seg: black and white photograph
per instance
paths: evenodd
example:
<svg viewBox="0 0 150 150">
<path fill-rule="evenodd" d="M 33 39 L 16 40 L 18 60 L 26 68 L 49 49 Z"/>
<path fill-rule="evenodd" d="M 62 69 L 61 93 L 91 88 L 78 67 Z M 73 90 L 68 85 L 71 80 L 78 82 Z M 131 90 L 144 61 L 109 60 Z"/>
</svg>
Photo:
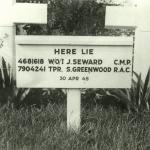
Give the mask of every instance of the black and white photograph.
<svg viewBox="0 0 150 150">
<path fill-rule="evenodd" d="M 0 101 L 0 150 L 150 150 L 150 1 L 134 0 L 0 0 Z"/>
</svg>

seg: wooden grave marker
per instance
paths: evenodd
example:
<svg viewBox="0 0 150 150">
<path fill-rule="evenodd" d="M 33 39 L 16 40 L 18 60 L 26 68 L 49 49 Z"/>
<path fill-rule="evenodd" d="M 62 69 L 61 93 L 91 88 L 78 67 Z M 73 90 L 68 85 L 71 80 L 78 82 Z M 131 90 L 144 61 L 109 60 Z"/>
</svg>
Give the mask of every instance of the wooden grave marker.
<svg viewBox="0 0 150 150">
<path fill-rule="evenodd" d="M 81 99 L 80 88 L 131 88 L 132 70 L 133 42 L 133 37 L 113 37 L 91 36 L 85 36 L 87 37 L 79 36 L 16 36 L 16 57 L 17 79 L 17 86 L 23 88 L 21 87 L 36 88 L 67 88 L 67 125 L 68 129 L 73 129 L 77 131 L 80 129 L 80 124 L 81 120 L 80 116 L 81 112 Z"/>
</svg>

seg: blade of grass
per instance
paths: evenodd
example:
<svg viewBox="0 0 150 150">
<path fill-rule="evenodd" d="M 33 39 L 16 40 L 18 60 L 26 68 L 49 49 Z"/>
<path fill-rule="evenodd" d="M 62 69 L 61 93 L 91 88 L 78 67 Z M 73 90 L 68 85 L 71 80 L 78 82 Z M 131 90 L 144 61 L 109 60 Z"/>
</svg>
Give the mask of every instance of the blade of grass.
<svg viewBox="0 0 150 150">
<path fill-rule="evenodd" d="M 5 87 L 9 87 L 10 83 L 10 78 L 8 73 L 8 69 L 6 64 L 6 60 L 5 62 L 4 58 L 2 58 L 2 66 L 4 78 L 4 83 Z"/>
<path fill-rule="evenodd" d="M 141 72 L 139 75 L 135 72 L 133 72 L 136 77 L 137 78 L 137 82 L 133 79 L 136 83 L 139 81 L 138 79 L 139 79 L 140 76 L 140 80 L 141 83 L 140 82 L 142 89 L 144 86 L 144 84 L 142 80 L 141 79 Z"/>
<path fill-rule="evenodd" d="M 141 90 L 141 73 L 138 78 L 138 80 L 136 89 L 135 93 L 136 91 L 136 98 L 135 96 L 136 100 L 136 105 L 139 106 L 141 102 L 140 103 L 140 98 L 141 92 L 140 94 Z"/>
<path fill-rule="evenodd" d="M 0 68 L 0 89 L 4 88 L 3 87 L 3 81 L 2 70 Z"/>
<path fill-rule="evenodd" d="M 143 100 L 145 100 L 145 96 L 148 91 L 148 89 L 150 78 L 150 67 L 147 74 L 144 84 L 143 92 L 142 99 Z"/>
</svg>

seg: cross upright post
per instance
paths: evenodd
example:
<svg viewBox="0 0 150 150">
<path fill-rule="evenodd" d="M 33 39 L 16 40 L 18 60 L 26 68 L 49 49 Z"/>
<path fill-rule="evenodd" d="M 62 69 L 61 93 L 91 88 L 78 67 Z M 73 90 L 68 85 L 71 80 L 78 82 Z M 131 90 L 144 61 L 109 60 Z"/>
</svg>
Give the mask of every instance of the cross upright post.
<svg viewBox="0 0 150 150">
<path fill-rule="evenodd" d="M 144 79 L 147 73 L 148 69 L 150 66 L 150 1 L 139 1 L 139 5 L 138 3 L 136 18 L 138 26 L 135 32 L 135 51 L 134 49 L 135 57 L 135 71 L 139 72 L 137 73 L 142 73 L 142 75 L 143 79 Z"/>
</svg>

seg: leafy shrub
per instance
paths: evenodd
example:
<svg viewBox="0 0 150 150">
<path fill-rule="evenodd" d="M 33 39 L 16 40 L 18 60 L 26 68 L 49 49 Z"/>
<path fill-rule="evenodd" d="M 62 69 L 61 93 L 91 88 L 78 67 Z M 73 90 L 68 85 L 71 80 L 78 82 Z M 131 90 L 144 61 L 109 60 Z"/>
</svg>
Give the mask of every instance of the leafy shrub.
<svg viewBox="0 0 150 150">
<path fill-rule="evenodd" d="M 7 66 L 5 59 L 4 61 L 4 58 L 2 58 L 2 62 L 0 70 L 0 103 L 2 104 L 7 103 L 10 98 L 11 100 L 11 95 L 12 91 L 11 91 L 14 87 L 14 81 L 12 76 L 11 75 L 11 71 L 9 63 Z"/>
<path fill-rule="evenodd" d="M 85 89 L 84 93 L 83 91 L 82 94 L 82 104 L 85 109 L 94 109 L 91 107 L 99 107 L 100 104 L 102 107 L 107 109 L 108 108 L 112 107 L 119 110 L 119 111 L 123 111 L 123 112 L 128 110 L 128 106 L 126 101 L 122 100 L 115 95 L 113 94 L 112 93 L 113 90 L 109 89 Z M 114 89 L 114 91 L 115 91 L 119 89 Z M 111 90 L 111 94 L 110 92 Z"/>
<path fill-rule="evenodd" d="M 82 92 L 82 105 L 86 108 L 91 108 L 96 106 L 101 105 L 105 108 L 112 107 L 116 108 L 122 111 L 137 112 L 150 111 L 150 67 L 149 69 L 144 82 L 143 82 L 141 78 L 141 74 L 138 75 L 138 74 L 134 72 L 134 74 L 136 78 L 136 80 L 132 79 L 132 85 L 131 89 L 84 89 Z"/>
<path fill-rule="evenodd" d="M 2 56 L 2 62 L 0 70 L 0 88 L 13 87 L 14 87 L 14 83 L 13 76 L 11 74 L 11 68 L 9 64 L 7 66 L 6 62 Z"/>
<path fill-rule="evenodd" d="M 34 106 L 39 108 L 44 106 L 48 106 L 46 105 L 50 103 L 53 105 L 54 104 L 60 104 L 65 103 L 66 99 L 66 96 L 64 92 L 60 89 L 44 89 L 38 88 L 40 89 L 30 89 L 30 91 L 22 101 L 20 99 L 16 99 L 18 100 L 17 104 L 16 102 L 17 108 L 24 107 Z"/>
<path fill-rule="evenodd" d="M 143 82 L 141 78 L 141 73 L 139 76 L 138 74 L 134 72 L 135 77 L 136 75 L 137 80 L 132 79 L 132 85 L 131 89 L 112 89 L 107 92 L 112 96 L 116 97 L 116 99 L 120 99 L 119 100 L 124 102 L 129 110 L 133 110 L 137 112 L 148 111 L 150 111 L 150 67 L 149 69 L 144 82 Z"/>
<path fill-rule="evenodd" d="M 11 103 L 16 104 L 17 101 L 19 100 L 23 100 L 23 99 L 29 91 L 28 89 L 20 89 L 16 88 L 15 81 L 15 79 L 13 77 L 11 68 L 9 64 L 8 65 L 2 56 L 2 62 L 0 70 L 0 105 L 2 105 L 8 103 L 13 104 Z"/>
</svg>

